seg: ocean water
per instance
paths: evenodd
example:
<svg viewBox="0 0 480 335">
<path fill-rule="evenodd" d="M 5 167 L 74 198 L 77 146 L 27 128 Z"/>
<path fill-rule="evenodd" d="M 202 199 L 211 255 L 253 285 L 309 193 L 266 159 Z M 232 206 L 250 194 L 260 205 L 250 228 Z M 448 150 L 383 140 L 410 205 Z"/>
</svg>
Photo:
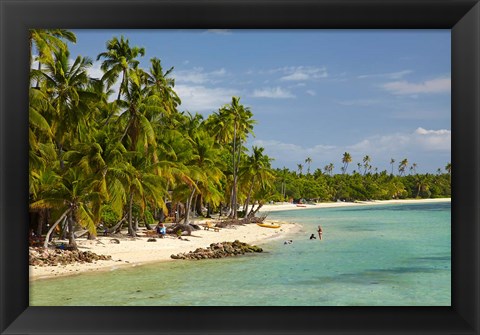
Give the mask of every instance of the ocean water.
<svg viewBox="0 0 480 335">
<path fill-rule="evenodd" d="M 275 240 L 262 244 L 265 253 L 218 260 L 188 261 L 175 261 L 101 273 L 88 273 L 75 276 L 36 281 L 30 284 L 30 306 L 170 306 L 174 305 L 203 306 L 451 306 L 451 207 L 449 202 L 434 203 L 367 206 L 336 208 L 311 209 L 270 213 L 268 218 L 302 223 L 302 229 L 280 240 Z M 316 231 L 318 224 L 323 227 L 323 240 L 310 240 L 309 236 Z M 286 239 L 293 239 L 293 244 L 283 244 Z"/>
</svg>

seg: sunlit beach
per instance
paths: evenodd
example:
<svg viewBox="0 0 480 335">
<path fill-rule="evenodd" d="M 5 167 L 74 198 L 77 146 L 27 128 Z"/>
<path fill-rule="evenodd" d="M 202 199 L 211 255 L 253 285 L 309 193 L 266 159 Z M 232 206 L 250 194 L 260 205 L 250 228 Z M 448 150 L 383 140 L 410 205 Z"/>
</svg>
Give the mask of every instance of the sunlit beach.
<svg viewBox="0 0 480 335">
<path fill-rule="evenodd" d="M 268 30 L 92 30 L 30 29 L 29 150 L 29 235 L 30 306 L 451 306 L 451 126 L 450 31 L 392 31 Z"/>
</svg>

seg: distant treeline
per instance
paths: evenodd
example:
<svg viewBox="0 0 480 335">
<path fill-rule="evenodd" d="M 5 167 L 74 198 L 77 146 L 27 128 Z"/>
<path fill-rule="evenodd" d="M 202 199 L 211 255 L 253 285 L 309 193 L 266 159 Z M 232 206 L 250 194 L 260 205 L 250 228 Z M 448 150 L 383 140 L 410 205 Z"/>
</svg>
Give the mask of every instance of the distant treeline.
<svg viewBox="0 0 480 335">
<path fill-rule="evenodd" d="M 275 184 L 276 194 L 272 197 L 273 201 L 293 201 L 297 202 L 301 200 L 322 201 L 388 200 L 393 199 L 420 198 L 436 198 L 451 197 L 451 165 L 447 164 L 447 172 L 438 171 L 434 174 L 420 174 L 414 173 L 407 175 L 395 175 L 386 171 L 370 173 L 372 172 L 361 173 L 354 170 L 352 174 L 345 173 L 332 175 L 318 169 L 312 174 L 303 174 L 286 169 L 278 169 L 274 172 L 277 178 Z"/>
</svg>

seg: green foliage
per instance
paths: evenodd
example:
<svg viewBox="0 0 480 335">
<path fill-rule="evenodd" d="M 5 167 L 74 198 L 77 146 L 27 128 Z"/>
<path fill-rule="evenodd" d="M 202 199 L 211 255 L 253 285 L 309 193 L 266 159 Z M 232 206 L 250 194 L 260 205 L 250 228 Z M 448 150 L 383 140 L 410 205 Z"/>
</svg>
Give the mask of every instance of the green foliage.
<svg viewBox="0 0 480 335">
<path fill-rule="evenodd" d="M 362 174 L 355 172 L 351 174 L 342 173 L 331 176 L 323 173 L 318 169 L 311 175 L 301 175 L 287 169 L 275 169 L 276 176 L 274 201 L 285 201 L 303 199 L 315 201 L 359 201 L 416 198 L 438 198 L 451 196 L 450 174 L 419 174 L 395 176 L 384 171 L 380 173 L 370 173 L 371 166 L 368 165 L 366 169 L 362 169 Z"/>
<path fill-rule="evenodd" d="M 101 222 L 107 227 L 111 227 L 113 226 L 121 219 L 113 209 L 108 205 L 106 205 L 102 207 L 101 214 Z"/>
<path fill-rule="evenodd" d="M 154 224 L 155 220 L 152 213 L 150 212 L 152 211 L 146 210 L 144 213 L 144 217 L 147 224 L 152 225 Z"/>
<path fill-rule="evenodd" d="M 146 54 L 143 48 L 131 46 L 124 36 L 112 38 L 106 45 L 106 51 L 99 54 L 97 60 L 102 60 L 102 79 L 89 78 L 89 70 L 93 62 L 87 57 L 70 55 L 67 42 L 76 42 L 75 34 L 65 30 L 30 30 L 30 42 L 36 52 L 30 58 L 40 63 L 30 74 L 29 127 L 30 209 L 49 209 L 52 220 L 69 208 L 69 218 L 94 233 L 100 222 L 110 227 L 124 217 L 128 217 L 129 231 L 133 235 L 132 221 L 138 219 L 154 224 L 152 212 L 167 211 L 166 201 L 193 207 L 197 200 L 211 208 L 228 205 L 235 216 L 237 206 L 243 205 L 247 210 L 244 214 L 250 215 L 252 210 L 268 201 L 284 201 L 303 199 L 322 201 L 450 197 L 451 164 L 447 163 L 437 174 L 417 175 L 415 162 L 410 168 L 406 158 L 397 162 L 391 160 L 391 173 L 378 173 L 370 164 L 370 155 L 363 156 L 363 164 L 358 163 L 358 172 L 352 172 L 348 169 L 353 157 L 346 151 L 340 161 L 342 174 L 333 174 L 334 164 L 330 163 L 322 169 L 312 166 L 313 161 L 309 156 L 298 166 L 298 170 L 272 169 L 271 161 L 262 148 L 253 147 L 250 151 L 244 145 L 253 133 L 255 122 L 251 109 L 241 104 L 239 97 L 232 97 L 231 103 L 223 106 L 204 120 L 202 115 L 177 111 L 181 99 L 174 90 L 173 67 L 164 72 L 160 59 L 152 58 L 148 69 L 141 68 L 139 58 Z M 112 102 L 112 86 L 120 83 L 120 88 Z M 399 175 L 393 175 L 395 166 Z"/>
</svg>

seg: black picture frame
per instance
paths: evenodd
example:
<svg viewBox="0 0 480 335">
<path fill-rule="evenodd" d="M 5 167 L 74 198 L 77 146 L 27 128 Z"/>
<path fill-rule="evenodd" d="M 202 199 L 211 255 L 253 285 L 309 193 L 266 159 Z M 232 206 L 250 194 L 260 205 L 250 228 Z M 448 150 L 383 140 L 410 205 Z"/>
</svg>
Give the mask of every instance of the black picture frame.
<svg viewBox="0 0 480 335">
<path fill-rule="evenodd" d="M 0 124 L 0 187 L 0 334 L 194 334 L 300 334 L 304 333 L 343 334 L 479 334 L 479 244 L 479 219 L 480 65 L 480 3 L 472 0 L 370 1 L 364 0 L 282 0 L 231 1 L 208 0 L 203 1 L 183 0 L 174 1 L 158 0 L 125 1 L 102 0 L 97 1 L 53 0 L 0 0 L 1 43 L 0 70 L 1 103 Z M 452 307 L 293 307 L 289 308 L 201 307 L 147 307 L 29 307 L 28 258 L 27 237 L 28 201 L 28 64 L 29 59 L 28 32 L 30 28 L 102 29 L 107 28 L 250 28 L 257 29 L 268 28 L 307 29 L 313 28 L 360 29 L 451 29 L 452 35 L 452 184 Z"/>
</svg>

